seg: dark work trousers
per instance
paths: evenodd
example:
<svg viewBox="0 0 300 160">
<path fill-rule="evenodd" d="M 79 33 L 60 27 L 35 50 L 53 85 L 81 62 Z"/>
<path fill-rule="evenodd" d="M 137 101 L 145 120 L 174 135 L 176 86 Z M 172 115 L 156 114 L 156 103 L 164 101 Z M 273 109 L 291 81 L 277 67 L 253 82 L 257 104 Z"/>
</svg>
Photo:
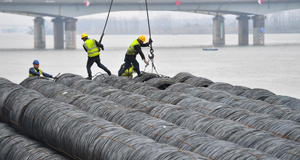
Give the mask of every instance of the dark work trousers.
<svg viewBox="0 0 300 160">
<path fill-rule="evenodd" d="M 132 59 L 128 60 L 126 57 L 125 62 L 124 68 L 121 69 L 118 74 L 119 76 L 123 75 L 121 74 L 125 72 L 125 70 L 126 70 L 131 66 L 131 62 L 134 67 L 133 69 L 138 75 L 142 74 L 140 73 L 139 64 L 136 59 Z"/>
<path fill-rule="evenodd" d="M 91 68 L 91 67 L 95 61 L 97 63 L 98 67 L 102 69 L 108 73 L 109 71 L 100 61 L 100 57 L 98 56 L 94 57 L 88 57 L 87 66 L 86 65 L 88 74 L 89 77 L 92 77 Z"/>
</svg>

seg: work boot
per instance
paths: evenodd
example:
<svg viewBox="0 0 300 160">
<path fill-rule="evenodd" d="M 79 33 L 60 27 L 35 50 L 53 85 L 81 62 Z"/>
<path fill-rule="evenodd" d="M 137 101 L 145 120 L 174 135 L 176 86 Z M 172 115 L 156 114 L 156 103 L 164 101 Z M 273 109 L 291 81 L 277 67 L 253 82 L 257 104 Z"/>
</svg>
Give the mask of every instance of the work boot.
<svg viewBox="0 0 300 160">
<path fill-rule="evenodd" d="M 92 77 L 88 77 L 84 79 L 91 80 L 92 80 Z"/>
</svg>

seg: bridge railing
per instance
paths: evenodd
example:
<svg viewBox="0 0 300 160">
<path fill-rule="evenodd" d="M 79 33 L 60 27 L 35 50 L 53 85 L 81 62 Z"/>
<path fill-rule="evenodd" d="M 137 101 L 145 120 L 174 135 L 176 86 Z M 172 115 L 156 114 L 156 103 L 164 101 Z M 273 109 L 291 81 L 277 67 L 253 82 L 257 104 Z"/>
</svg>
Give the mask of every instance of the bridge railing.
<svg viewBox="0 0 300 160">
<path fill-rule="evenodd" d="M 0 0 L 0 2 L 12 2 L 29 3 L 83 3 L 83 0 Z M 201 3 L 207 2 L 211 3 L 218 2 L 228 3 L 241 2 L 256 2 L 256 0 L 181 0 L 182 3 L 193 2 L 203 2 Z M 119 3 L 132 3 L 143 2 L 146 0 L 114 0 L 114 2 Z M 176 0 L 148 0 L 149 3 L 153 2 L 168 3 L 176 2 Z M 273 2 L 296 2 L 300 0 L 269 0 L 264 3 Z M 102 3 L 109 2 L 112 0 L 89 0 L 90 3 Z"/>
</svg>

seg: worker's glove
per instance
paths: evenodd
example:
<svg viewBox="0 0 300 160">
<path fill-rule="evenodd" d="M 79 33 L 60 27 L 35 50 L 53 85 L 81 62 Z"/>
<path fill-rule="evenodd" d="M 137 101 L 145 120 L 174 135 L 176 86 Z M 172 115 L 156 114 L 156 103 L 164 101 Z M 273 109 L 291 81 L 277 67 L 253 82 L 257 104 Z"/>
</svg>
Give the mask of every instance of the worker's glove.
<svg viewBox="0 0 300 160">
<path fill-rule="evenodd" d="M 100 48 L 104 51 L 104 46 L 103 44 Z"/>
<path fill-rule="evenodd" d="M 58 78 L 55 76 L 51 77 L 55 80 Z"/>
<path fill-rule="evenodd" d="M 41 73 L 40 76 L 40 77 L 44 77 Z"/>
</svg>

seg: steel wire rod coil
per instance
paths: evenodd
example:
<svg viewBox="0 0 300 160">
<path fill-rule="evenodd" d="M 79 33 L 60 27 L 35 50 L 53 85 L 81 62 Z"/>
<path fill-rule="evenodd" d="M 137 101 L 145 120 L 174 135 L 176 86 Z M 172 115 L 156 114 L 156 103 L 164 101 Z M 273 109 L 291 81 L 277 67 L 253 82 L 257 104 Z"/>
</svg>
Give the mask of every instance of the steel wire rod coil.
<svg viewBox="0 0 300 160">
<path fill-rule="evenodd" d="M 142 76 L 139 77 L 137 76 L 132 79 L 137 82 L 144 82 L 149 80 L 153 78 L 159 78 L 160 76 L 156 74 L 152 73 L 142 72 Z"/>
<path fill-rule="evenodd" d="M 178 82 L 182 82 L 181 83 L 187 80 L 187 79 L 197 77 L 187 72 L 181 72 L 177 74 L 173 77 L 171 78 Z"/>
<path fill-rule="evenodd" d="M 271 136 L 272 138 L 275 138 L 276 140 L 273 140 L 273 141 L 278 141 L 278 139 L 275 138 L 276 136 L 274 137 L 274 136 Z M 267 134 L 267 133 L 263 132 L 264 134 Z M 186 116 L 186 117 L 190 117 L 190 116 Z M 251 138 L 256 139 L 254 137 Z M 282 153 L 282 154 L 286 154 L 286 153 Z M 176 118 L 176 119 L 179 119 L 179 118 Z M 278 146 L 278 147 L 281 147 L 281 146 Z M 180 112 L 178 112 L 179 114 Z M 170 115 L 172 115 L 171 113 Z M 153 115 L 154 117 L 155 115 Z M 182 123 L 182 121 L 180 123 Z M 251 136 L 250 134 L 249 136 Z M 268 136 L 270 136 L 269 134 Z M 156 116 L 159 117 L 159 116 Z M 112 99 L 113 100 L 113 99 Z M 153 111 L 153 110 L 152 111 Z M 171 116 L 170 116 L 171 117 Z M 176 122 L 176 121 L 175 121 Z M 194 123 L 193 123 L 194 124 Z M 245 127 L 245 126 L 244 126 Z M 247 127 L 246 127 L 247 128 Z M 271 134 L 272 135 L 272 134 Z M 276 145 L 277 146 L 277 145 Z M 282 156 L 283 156 L 283 155 Z"/>
<path fill-rule="evenodd" d="M 150 132 L 148 130 L 150 129 L 153 130 L 153 127 L 149 127 L 149 123 L 150 124 L 153 124 L 153 122 L 149 122 L 149 120 L 147 121 L 144 119 L 142 120 L 147 122 L 143 123 L 138 123 L 139 124 L 137 127 L 133 127 L 134 130 L 140 133 L 144 133 L 143 134 L 148 136 L 150 136 L 146 134 Z M 163 126 L 165 127 L 158 127 L 161 128 L 165 128 L 166 124 L 164 122 Z M 124 124 L 121 124 L 122 126 L 126 126 L 127 129 L 128 127 L 128 125 Z M 120 121 L 122 120 L 115 120 L 120 124 Z M 131 122 L 133 121 L 129 121 L 129 124 L 135 124 Z M 119 113 L 119 116 L 113 116 L 116 117 L 120 117 L 120 116 L 122 117 Z M 134 117 L 132 116 L 133 112 L 130 116 L 129 114 L 129 117 Z M 139 115 L 141 115 L 141 113 L 136 113 Z M 137 120 L 140 122 L 142 119 Z M 108 119 L 112 120 L 114 119 L 110 118 Z M 144 127 L 140 126 L 142 124 Z M 156 126 L 158 125 L 154 125 L 152 126 Z M 125 121 L 128 122 L 128 120 Z M 144 128 L 145 126 L 147 128 Z M 150 133 L 154 132 L 153 131 L 151 132 Z M 144 117 L 146 116 L 141 116 Z M 148 125 L 144 125 L 147 124 L 148 124 Z M 196 147 L 191 147 L 194 148 Z M 113 115 L 115 115 L 114 113 Z M 123 113 L 122 115 L 124 115 Z M 151 118 L 153 118 L 152 116 Z"/>
<path fill-rule="evenodd" d="M 202 93 L 200 97 L 201 98 L 203 98 L 207 100 L 214 100 L 218 101 L 222 103 L 228 104 L 234 107 L 242 109 L 245 109 L 255 113 L 259 113 L 268 114 L 273 117 L 276 118 L 286 120 L 292 120 L 298 122 L 299 118 L 299 113 L 295 113 L 295 110 L 292 115 L 291 112 L 293 112 L 284 106 L 280 106 L 270 105 L 261 101 L 251 100 L 251 101 L 243 97 L 234 97 L 225 92 L 217 91 L 213 91 L 203 88 L 200 89 L 206 91 L 204 92 L 200 92 Z M 226 97 L 217 95 L 215 96 L 208 96 L 211 94 L 218 94 L 221 93 L 226 95 Z M 142 94 L 145 95 L 145 91 L 139 93 L 138 90 L 135 90 L 134 93 Z M 196 92 L 196 93 L 193 95 L 199 97 L 200 94 Z M 159 99 L 152 98 L 152 100 L 160 100 L 160 102 L 163 98 Z M 193 88 L 191 85 L 190 89 L 192 89 L 188 92 L 193 92 Z M 135 84 L 132 84 L 128 83 L 129 85 L 135 87 Z M 176 104 L 171 101 L 164 101 L 174 104 Z M 173 101 L 175 102 L 182 100 L 180 99 Z M 251 105 L 255 105 L 258 107 L 251 107 Z M 151 97 L 151 93 L 146 95 Z M 217 106 L 222 106 L 222 104 L 218 105 L 217 103 Z M 133 89 L 128 90 L 132 92 Z M 177 98 L 171 97 L 175 100 Z M 159 96 L 156 93 L 155 96 Z M 245 103 L 240 103 L 243 101 Z M 208 110 L 204 109 L 206 110 L 201 110 L 203 111 Z M 228 116 L 224 116 L 222 117 L 226 117 Z M 201 108 L 200 106 L 198 109 Z M 227 86 L 229 85 L 224 85 Z M 245 114 L 247 113 L 242 113 Z M 288 116 L 283 116 L 286 115 Z"/>
<path fill-rule="evenodd" d="M 271 96 L 265 99 L 264 101 L 271 104 L 284 105 L 292 109 L 300 111 L 300 99 L 293 98 L 293 97 L 277 95 L 273 95 L 275 96 Z"/>
<path fill-rule="evenodd" d="M 21 92 L 13 92 L 6 96 L 10 99 L 16 98 L 21 99 L 18 103 L 9 100 L 5 101 L 4 105 L 11 109 L 12 114 L 18 110 L 16 108 L 23 107 L 18 105 L 23 100 L 29 99 L 28 103 L 19 116 L 19 123 L 16 129 L 20 129 L 22 133 L 30 136 L 58 150 L 73 159 L 128 159 L 136 149 L 145 148 L 144 146 L 151 145 L 157 145 L 156 149 L 152 148 L 153 152 L 158 156 L 163 156 L 164 154 L 171 155 L 171 153 L 178 152 L 174 158 L 177 159 L 207 159 L 197 154 L 187 151 L 186 153 L 180 152 L 174 147 L 164 145 L 163 147 L 158 143 L 146 137 L 136 133 L 130 133 L 122 127 L 113 123 L 79 110 L 70 105 L 42 97 L 43 98 L 37 98 L 28 94 L 26 93 L 34 94 L 33 90 L 21 88 Z M 139 155 L 147 154 L 147 148 L 145 151 Z M 34 97 L 35 99 L 30 100 L 29 97 Z M 160 152 L 164 152 L 160 155 L 156 154 Z M 30 83 L 36 85 L 38 83 Z M 40 91 L 44 88 L 40 87 Z M 40 95 L 36 91 L 36 95 Z M 39 80 L 45 81 L 46 80 L 38 79 Z M 49 87 L 52 85 L 46 85 Z"/>
<path fill-rule="evenodd" d="M 197 88 L 190 85 L 181 83 L 177 83 L 168 87 L 166 90 L 171 91 L 175 91 L 184 93 L 189 94 L 195 97 L 203 99 L 214 102 L 219 102 L 225 104 L 227 104 L 233 107 L 238 109 L 238 108 L 247 110 L 255 113 L 266 114 L 267 114 L 275 118 L 286 120 L 292 120 L 296 122 L 299 122 L 298 118 L 300 116 L 298 112 L 294 110 L 290 109 L 286 106 L 280 105 L 270 105 L 270 104 L 263 101 L 255 100 L 251 100 L 246 98 L 234 96 L 222 91 L 216 91 L 210 90 L 206 88 L 201 87 L 197 87 Z M 283 116 L 287 114 L 288 115 L 293 115 L 291 116 Z"/>
<path fill-rule="evenodd" d="M 269 91 L 265 89 L 256 88 L 252 89 L 244 86 L 234 86 L 230 84 L 222 82 L 217 82 L 213 83 L 208 86 L 207 87 L 214 90 L 220 90 L 225 91 L 233 95 L 246 97 L 252 100 L 260 100 L 265 101 L 271 104 L 284 105 L 285 105 L 292 109 L 296 110 L 300 110 L 300 99 L 297 99 L 292 97 L 286 96 L 276 95 L 270 91 Z M 179 82 L 184 82 L 189 78 L 193 79 L 193 77 L 197 78 L 201 78 L 202 77 L 197 77 L 189 73 L 185 72 L 181 72 L 172 78 L 176 80 Z M 181 77 L 187 77 L 183 79 L 185 80 L 180 80 Z M 191 84 L 195 86 L 197 86 L 196 84 L 190 83 Z"/>
<path fill-rule="evenodd" d="M 172 79 L 168 78 L 153 78 L 145 82 L 147 84 L 151 86 L 159 89 L 162 90 L 166 89 L 167 87 L 171 85 L 176 83 L 176 81 Z"/>
<path fill-rule="evenodd" d="M 56 151 L 52 149 L 46 147 L 44 144 L 37 141 L 31 139 L 23 135 L 18 134 L 12 127 L 6 124 L 2 123 L 0 123 L 0 156 L 1 160 L 9 160 L 30 159 L 35 159 L 56 160 L 67 160 L 68 158 L 63 156 Z"/>
<path fill-rule="evenodd" d="M 156 123 L 154 122 L 158 120 L 154 118 L 149 116 L 148 115 L 148 120 L 145 119 L 145 115 L 141 116 L 140 117 L 138 120 L 137 126 L 132 126 L 132 129 L 139 132 L 140 133 L 144 133 L 142 134 L 147 135 L 147 133 L 151 133 L 147 136 L 159 135 L 160 134 L 150 134 L 152 133 L 157 130 L 152 127 L 149 126 L 149 124 L 153 124 L 152 126 L 156 126 L 154 127 L 163 129 L 166 128 L 166 129 L 175 127 L 175 125 L 168 123 L 166 125 L 166 122 L 158 122 L 163 124 L 155 124 Z M 191 148 L 191 146 L 190 145 L 182 145 L 187 143 L 189 139 L 187 139 L 185 143 L 182 143 L 183 139 L 182 141 L 183 138 L 178 140 L 178 138 L 172 138 L 170 139 L 174 142 L 178 142 L 176 143 L 177 145 L 179 141 L 180 143 L 182 147 L 187 148 L 187 146 L 189 146 Z M 117 116 L 116 117 L 115 114 L 109 114 L 114 116 L 115 118 L 108 117 L 106 119 L 114 120 L 119 122 L 123 126 L 129 126 L 125 124 L 123 124 L 121 119 L 114 119 L 116 118 L 119 117 L 123 117 L 119 115 Z M 80 98 L 76 100 L 77 101 L 83 102 L 84 96 L 81 96 Z M 195 143 L 195 140 L 191 139 L 190 140 L 191 142 L 189 143 Z M 181 129 L 176 129 L 178 130 L 174 133 L 178 133 L 176 135 L 181 132 L 177 132 Z M 132 114 L 133 114 L 132 112 L 129 116 L 129 117 L 133 117 Z M 128 119 L 124 119 L 126 121 L 123 121 L 128 123 Z M 119 110 L 116 112 L 119 113 L 123 111 Z M 126 114 L 121 114 L 127 116 L 128 113 L 126 111 Z M 133 124 L 132 121 L 129 121 L 129 124 Z M 140 123 L 141 120 L 146 122 L 143 123 Z M 107 111 L 111 111 L 112 108 L 108 109 L 110 110 L 105 110 Z M 138 113 L 136 112 L 137 115 L 141 115 L 141 113 Z M 151 128 L 152 132 L 147 131 Z M 188 135 L 188 133 L 184 133 L 184 135 Z M 228 147 L 228 143 L 223 145 L 227 145 Z M 225 146 L 221 147 L 224 148 Z M 147 128 L 144 128 L 145 126 Z M 231 145 L 235 146 L 232 144 L 231 144 Z M 192 147 L 192 148 L 196 148 L 194 147 Z M 263 154 L 262 157 L 264 157 Z M 81 104 L 80 102 L 79 104 Z M 98 106 L 97 108 L 99 108 Z M 156 120 L 154 121 L 152 120 Z M 142 127 L 143 125 L 144 127 Z M 189 130 L 188 132 L 190 132 Z M 75 100 L 74 102 L 75 103 Z M 141 118 L 143 119 L 140 119 Z M 162 127 L 159 127 L 160 126 Z"/>
<path fill-rule="evenodd" d="M 262 101 L 271 96 L 276 95 L 270 91 L 269 91 L 265 89 L 256 88 L 252 89 L 245 87 L 238 86 L 236 87 L 230 84 L 226 83 L 218 82 L 220 83 L 213 83 L 207 87 L 207 88 L 215 90 L 219 90 L 228 92 L 235 95 L 246 97 L 252 99 L 258 100 L 262 100 Z"/>
<path fill-rule="evenodd" d="M 192 77 L 184 81 L 184 83 L 187 83 L 197 87 L 207 87 L 212 84 L 214 83 L 214 82 L 208 79 L 200 77 Z"/>
</svg>

